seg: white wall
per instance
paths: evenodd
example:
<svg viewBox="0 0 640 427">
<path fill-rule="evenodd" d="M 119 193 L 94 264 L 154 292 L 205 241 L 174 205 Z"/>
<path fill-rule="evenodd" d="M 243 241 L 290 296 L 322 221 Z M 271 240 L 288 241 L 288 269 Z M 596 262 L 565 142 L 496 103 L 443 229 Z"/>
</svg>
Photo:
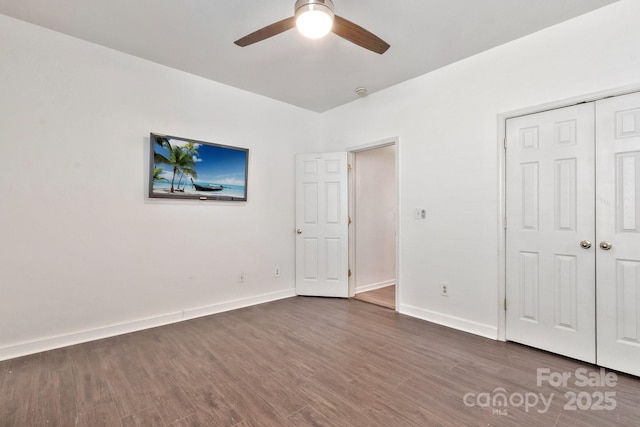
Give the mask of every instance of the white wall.
<svg viewBox="0 0 640 427">
<path fill-rule="evenodd" d="M 318 135 L 319 115 L 168 68 L 0 15 L 0 119 L 2 164 L 0 172 L 0 359 L 66 344 L 294 294 L 294 169 L 294 152 L 318 150 Z M 248 202 L 165 201 L 147 198 L 149 131 L 250 148 Z M 272 267 L 281 266 L 282 277 L 274 279 Z M 237 282 L 241 271 L 246 273 L 245 283 Z"/>
<path fill-rule="evenodd" d="M 396 263 L 396 238 L 397 206 L 395 145 L 356 152 L 354 156 L 355 204 L 354 224 L 355 232 L 355 277 L 356 293 L 379 288 L 395 283 Z"/>
<path fill-rule="evenodd" d="M 640 83 L 640 1 L 625 0 L 589 14 L 494 49 L 330 111 L 323 115 L 326 149 L 330 151 L 391 137 L 399 136 L 401 238 L 399 278 L 399 308 L 402 312 L 495 338 L 498 324 L 498 237 L 499 170 L 497 117 L 500 113 L 622 86 Z M 412 208 L 422 206 L 427 208 L 427 221 L 412 220 Z M 439 282 L 448 282 L 450 297 L 440 297 Z"/>
</svg>

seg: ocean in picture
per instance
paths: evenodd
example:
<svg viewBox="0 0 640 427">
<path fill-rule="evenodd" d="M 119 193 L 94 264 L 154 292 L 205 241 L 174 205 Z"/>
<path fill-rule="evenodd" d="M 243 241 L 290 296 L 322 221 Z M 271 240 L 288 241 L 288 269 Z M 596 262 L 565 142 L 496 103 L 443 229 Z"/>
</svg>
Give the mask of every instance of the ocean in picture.
<svg viewBox="0 0 640 427">
<path fill-rule="evenodd" d="M 246 188 L 248 153 L 247 149 L 227 146 L 164 135 L 159 135 L 151 133 L 152 156 L 154 160 L 151 179 L 152 184 L 150 193 L 150 197 L 190 198 L 195 199 L 205 197 L 212 200 L 223 199 L 246 200 Z"/>
<path fill-rule="evenodd" d="M 177 186 L 174 184 L 174 192 L 177 194 L 189 194 L 207 196 L 219 196 L 240 198 L 244 197 L 245 190 L 245 186 L 211 183 L 207 183 L 199 181 L 194 181 L 196 185 L 203 186 L 203 187 L 210 186 L 213 188 L 218 188 L 218 186 L 222 186 L 222 190 L 208 191 L 200 191 L 196 190 L 195 186 L 190 182 L 185 186 L 183 181 L 178 191 L 176 191 Z M 154 182 L 153 187 L 154 193 L 162 193 L 169 194 L 171 185 L 170 182 Z"/>
</svg>

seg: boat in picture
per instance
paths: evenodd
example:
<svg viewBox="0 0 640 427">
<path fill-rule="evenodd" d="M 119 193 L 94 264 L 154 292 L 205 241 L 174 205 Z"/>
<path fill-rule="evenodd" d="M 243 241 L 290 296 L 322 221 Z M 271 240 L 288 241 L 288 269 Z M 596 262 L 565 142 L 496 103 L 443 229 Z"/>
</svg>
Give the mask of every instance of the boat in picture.
<svg viewBox="0 0 640 427">
<path fill-rule="evenodd" d="M 192 186 L 195 188 L 196 191 L 220 191 L 224 188 L 223 187 L 222 185 L 209 184 L 205 186 L 200 185 L 195 183 L 191 177 Z"/>
</svg>

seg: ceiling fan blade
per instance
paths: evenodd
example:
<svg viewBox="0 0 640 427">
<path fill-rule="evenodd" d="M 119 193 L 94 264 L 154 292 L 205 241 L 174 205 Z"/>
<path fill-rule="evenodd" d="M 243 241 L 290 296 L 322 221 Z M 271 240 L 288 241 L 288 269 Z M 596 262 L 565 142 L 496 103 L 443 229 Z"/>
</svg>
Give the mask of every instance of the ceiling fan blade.
<svg viewBox="0 0 640 427">
<path fill-rule="evenodd" d="M 260 29 L 235 41 L 234 43 L 239 46 L 244 47 L 266 39 L 281 33 L 295 27 L 295 17 L 290 17 L 277 22 Z"/>
<path fill-rule="evenodd" d="M 346 19 L 336 15 L 334 21 L 332 32 L 341 37 L 359 46 L 382 55 L 391 46 L 383 40 L 367 30 Z"/>
</svg>

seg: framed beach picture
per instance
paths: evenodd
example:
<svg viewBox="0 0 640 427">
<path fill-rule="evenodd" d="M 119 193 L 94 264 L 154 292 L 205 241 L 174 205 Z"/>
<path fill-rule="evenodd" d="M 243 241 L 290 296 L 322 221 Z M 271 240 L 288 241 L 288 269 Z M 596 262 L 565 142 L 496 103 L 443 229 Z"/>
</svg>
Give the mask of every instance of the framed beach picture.
<svg viewBox="0 0 640 427">
<path fill-rule="evenodd" d="M 156 198 L 241 201 L 247 201 L 248 149 L 228 146 L 173 136 L 150 133 L 150 157 L 149 198 Z"/>
</svg>

